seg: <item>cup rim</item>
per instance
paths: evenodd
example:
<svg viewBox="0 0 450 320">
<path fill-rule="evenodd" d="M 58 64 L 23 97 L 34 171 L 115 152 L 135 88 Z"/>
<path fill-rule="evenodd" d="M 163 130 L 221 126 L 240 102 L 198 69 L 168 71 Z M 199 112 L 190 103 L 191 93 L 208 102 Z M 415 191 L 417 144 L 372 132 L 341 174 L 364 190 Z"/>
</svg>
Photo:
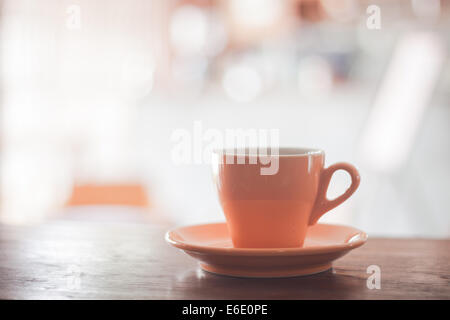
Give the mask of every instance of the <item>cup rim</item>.
<svg viewBox="0 0 450 320">
<path fill-rule="evenodd" d="M 244 156 L 249 157 L 260 156 L 264 156 L 295 157 L 303 157 L 315 155 L 324 155 L 324 150 L 316 148 L 298 147 L 278 147 L 278 154 L 276 153 L 272 155 L 268 152 L 274 147 L 269 146 L 267 147 L 247 147 L 236 150 L 238 148 L 218 148 L 211 151 L 215 154 L 221 155 L 236 156 Z M 260 154 L 258 149 L 264 149 L 267 153 Z M 256 153 L 250 153 L 254 151 Z M 244 150 L 244 153 L 241 151 Z"/>
</svg>

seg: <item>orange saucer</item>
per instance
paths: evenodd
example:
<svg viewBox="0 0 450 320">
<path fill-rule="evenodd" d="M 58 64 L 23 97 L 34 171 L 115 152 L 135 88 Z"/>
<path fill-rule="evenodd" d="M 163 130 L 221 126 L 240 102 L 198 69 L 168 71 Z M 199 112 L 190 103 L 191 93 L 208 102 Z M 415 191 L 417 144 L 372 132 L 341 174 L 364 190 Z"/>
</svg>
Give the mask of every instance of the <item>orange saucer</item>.
<svg viewBox="0 0 450 320">
<path fill-rule="evenodd" d="M 367 239 L 366 233 L 352 227 L 327 224 L 319 224 L 309 227 L 303 248 L 269 248 L 265 249 L 241 248 L 234 248 L 228 233 L 226 223 L 214 223 L 176 228 L 167 232 L 165 237 L 167 242 L 174 246 L 183 250 L 188 254 L 198 260 L 202 269 L 209 272 L 224 275 L 242 277 L 288 277 L 315 274 L 330 269 L 333 261 L 365 243 Z"/>
</svg>

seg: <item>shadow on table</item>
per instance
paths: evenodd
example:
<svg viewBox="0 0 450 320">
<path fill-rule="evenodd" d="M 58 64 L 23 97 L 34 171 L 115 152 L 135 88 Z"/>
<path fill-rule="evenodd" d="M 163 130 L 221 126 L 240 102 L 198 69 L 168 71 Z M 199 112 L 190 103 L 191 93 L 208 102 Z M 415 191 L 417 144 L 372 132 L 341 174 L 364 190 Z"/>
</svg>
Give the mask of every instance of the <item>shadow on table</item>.
<svg viewBox="0 0 450 320">
<path fill-rule="evenodd" d="M 176 299 L 360 299 L 367 295 L 366 279 L 362 277 L 352 276 L 339 273 L 339 270 L 331 269 L 321 273 L 308 276 L 284 278 L 273 278 L 269 279 L 259 278 L 242 278 L 218 275 L 203 271 L 199 268 L 191 268 L 183 273 L 175 276 L 169 289 L 168 295 Z"/>
</svg>

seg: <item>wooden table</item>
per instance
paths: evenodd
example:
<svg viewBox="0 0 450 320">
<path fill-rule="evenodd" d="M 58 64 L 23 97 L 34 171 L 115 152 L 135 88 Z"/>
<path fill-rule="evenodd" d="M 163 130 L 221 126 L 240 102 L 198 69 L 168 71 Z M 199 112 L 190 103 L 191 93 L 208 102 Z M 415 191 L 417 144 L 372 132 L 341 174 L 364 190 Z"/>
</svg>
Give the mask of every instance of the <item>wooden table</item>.
<svg viewBox="0 0 450 320">
<path fill-rule="evenodd" d="M 118 215 L 126 218 L 113 219 L 89 218 L 89 209 L 85 209 L 84 217 L 53 219 L 37 226 L 20 227 L 0 225 L 0 299 L 7 299 L 450 299 L 450 240 L 396 239 L 369 239 L 368 243 L 336 261 L 332 270 L 312 276 L 282 279 L 246 279 L 218 276 L 200 271 L 193 259 L 165 243 L 163 236 L 168 226 L 151 224 L 148 219 L 123 213 Z M 369 275 L 366 271 L 369 265 L 378 265 L 381 269 L 381 289 L 368 289 L 366 283 Z"/>
</svg>

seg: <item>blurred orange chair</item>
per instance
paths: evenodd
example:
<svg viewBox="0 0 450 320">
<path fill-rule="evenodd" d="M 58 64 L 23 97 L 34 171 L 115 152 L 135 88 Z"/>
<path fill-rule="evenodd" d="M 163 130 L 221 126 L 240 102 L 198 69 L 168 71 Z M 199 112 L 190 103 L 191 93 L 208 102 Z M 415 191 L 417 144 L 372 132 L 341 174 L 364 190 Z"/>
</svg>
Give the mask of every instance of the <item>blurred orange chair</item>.
<svg viewBox="0 0 450 320">
<path fill-rule="evenodd" d="M 83 185 L 74 185 L 71 196 L 66 206 L 97 205 L 118 205 L 142 207 L 149 208 L 149 202 L 144 187 L 139 184 L 87 184 Z"/>
</svg>

